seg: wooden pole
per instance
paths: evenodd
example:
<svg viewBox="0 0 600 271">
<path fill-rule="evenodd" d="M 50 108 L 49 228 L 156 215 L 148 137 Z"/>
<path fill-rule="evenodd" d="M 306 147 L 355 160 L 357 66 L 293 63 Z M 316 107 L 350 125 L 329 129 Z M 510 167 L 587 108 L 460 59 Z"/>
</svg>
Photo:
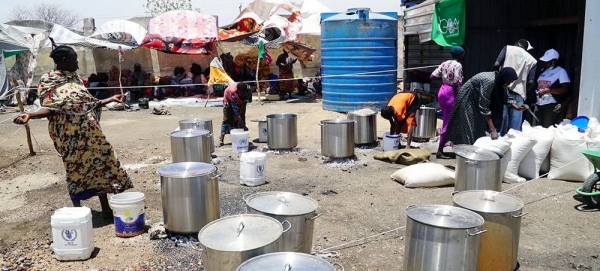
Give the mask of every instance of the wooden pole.
<svg viewBox="0 0 600 271">
<path fill-rule="evenodd" d="M 259 74 L 260 58 L 260 52 L 257 59 L 256 75 L 255 73 L 256 88 L 258 95 L 258 101 L 259 105 L 262 105 L 260 90 L 259 79 Z"/>
<path fill-rule="evenodd" d="M 30 156 L 32 156 L 36 155 L 35 151 L 34 151 L 31 139 L 30 128 L 28 124 L 25 124 L 26 134 L 28 146 L 29 148 Z M 23 103 L 21 99 L 21 94 L 18 90 L 16 94 L 17 103 L 21 113 L 24 113 L 24 108 Z"/>
<path fill-rule="evenodd" d="M 121 70 L 122 65 L 120 61 L 119 63 L 119 81 L 120 91 L 121 95 L 124 95 L 122 85 L 122 68 Z M 124 96 L 123 98 L 125 98 Z"/>
</svg>

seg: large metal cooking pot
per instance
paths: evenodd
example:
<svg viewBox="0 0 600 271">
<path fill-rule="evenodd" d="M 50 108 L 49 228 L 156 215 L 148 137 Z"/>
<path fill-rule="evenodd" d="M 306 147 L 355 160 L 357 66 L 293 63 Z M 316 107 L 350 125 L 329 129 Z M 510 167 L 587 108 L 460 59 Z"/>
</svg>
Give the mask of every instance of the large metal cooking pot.
<svg viewBox="0 0 600 271">
<path fill-rule="evenodd" d="M 267 116 L 267 130 L 268 136 L 267 141 L 269 149 L 282 150 L 287 150 L 292 149 L 296 147 L 298 143 L 297 132 L 297 115 L 293 114 L 272 114 Z"/>
<path fill-rule="evenodd" d="M 220 217 L 219 200 L 218 179 L 217 168 L 211 164 L 191 162 L 169 164 L 159 167 L 157 172 L 160 176 L 161 180 L 161 191 L 164 222 L 165 228 L 170 231 L 180 233 L 197 233 L 208 223 Z"/>
<path fill-rule="evenodd" d="M 194 118 L 192 119 L 187 119 L 179 121 L 179 127 L 181 130 L 186 129 L 195 129 L 206 130 L 210 131 L 210 153 L 214 153 L 215 149 L 214 142 L 214 136 L 213 129 L 212 120 L 207 118 Z"/>
<path fill-rule="evenodd" d="M 355 120 L 332 119 L 334 120 L 324 120 L 320 122 L 321 130 L 321 154 L 324 156 L 334 158 L 344 158 L 353 156 L 355 144 L 354 139 L 354 130 Z"/>
<path fill-rule="evenodd" d="M 196 162 L 211 163 L 212 160 L 210 154 L 210 132 L 207 130 L 186 129 L 173 132 L 169 135 L 171 143 L 171 150 L 173 163 L 184 162 Z"/>
<path fill-rule="evenodd" d="M 261 215 L 253 214 L 245 214 L 225 217 L 214 221 L 205 226 L 200 232 L 198 237 L 203 249 L 201 257 L 206 271 L 235 271 L 240 264 L 254 257 L 269 253 L 279 252 L 282 233 L 286 231 L 280 222 L 273 218 Z M 288 222 L 287 230 L 291 227 Z"/>
<path fill-rule="evenodd" d="M 525 215 L 522 211 L 524 206 L 524 202 L 518 198 L 508 194 L 494 191 L 488 191 L 476 190 L 474 191 L 465 191 L 454 194 L 453 199 L 455 205 L 475 212 L 482 216 L 485 222 L 482 228 L 488 232 L 481 237 L 481 245 L 479 253 L 478 270 L 487 270 L 510 271 L 516 270 L 518 263 L 518 252 L 521 222 L 522 217 Z"/>
<path fill-rule="evenodd" d="M 319 205 L 315 200 L 301 195 L 287 192 L 278 192 L 263 192 L 254 194 L 244 198 L 249 213 L 262 214 L 276 219 L 281 222 L 288 221 L 293 227 L 282 235 L 282 251 L 307 253 L 311 253 L 314 228 L 314 219 L 319 216 L 315 213 Z"/>
<path fill-rule="evenodd" d="M 437 111 L 435 108 L 425 107 L 420 107 L 416 112 L 415 118 L 417 125 L 413 132 L 413 137 L 422 138 L 432 138 L 436 136 L 437 116 Z"/>
<path fill-rule="evenodd" d="M 363 110 L 359 110 L 357 111 L 353 111 L 348 113 L 348 119 L 356 121 L 354 128 L 354 140 L 355 144 L 371 144 L 377 141 L 377 112 L 373 111 L 369 112 L 363 112 Z"/>
<path fill-rule="evenodd" d="M 503 173 L 501 173 L 501 157 L 494 152 L 469 145 L 455 145 L 454 150 L 456 157 L 455 182 L 455 191 L 480 190 L 486 190 L 501 191 Z"/>
<path fill-rule="evenodd" d="M 320 257 L 302 253 L 286 252 L 275 253 L 265 254 L 248 260 L 238 267 L 236 271 L 337 271 L 336 266 L 340 267 L 342 271 L 345 269 L 338 263 L 331 264 L 327 261 Z"/>
<path fill-rule="evenodd" d="M 422 205 L 420 206 L 409 206 L 406 211 L 407 217 L 404 257 L 404 270 L 417 271 L 472 271 L 477 270 L 477 265 L 480 242 L 480 234 L 485 233 L 480 228 L 484 223 L 483 217 L 471 211 L 453 206 L 435 205 Z"/>
</svg>

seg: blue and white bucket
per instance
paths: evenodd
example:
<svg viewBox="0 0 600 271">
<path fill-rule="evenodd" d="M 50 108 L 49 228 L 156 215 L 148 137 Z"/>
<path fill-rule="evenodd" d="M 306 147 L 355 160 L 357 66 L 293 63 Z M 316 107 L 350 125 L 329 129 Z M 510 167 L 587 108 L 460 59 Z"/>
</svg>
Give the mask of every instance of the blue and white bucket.
<svg viewBox="0 0 600 271">
<path fill-rule="evenodd" d="M 145 194 L 140 192 L 125 192 L 123 193 L 113 195 L 109 200 L 109 205 L 113 211 L 116 236 L 121 237 L 131 237 L 139 235 L 143 233 L 145 229 L 145 213 L 144 206 Z"/>
</svg>

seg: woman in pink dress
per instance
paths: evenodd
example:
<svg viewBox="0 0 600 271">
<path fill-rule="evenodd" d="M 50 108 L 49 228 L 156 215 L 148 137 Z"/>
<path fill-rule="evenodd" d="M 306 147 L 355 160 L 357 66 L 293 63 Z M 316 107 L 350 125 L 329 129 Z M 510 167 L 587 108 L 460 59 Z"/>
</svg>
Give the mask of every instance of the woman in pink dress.
<svg viewBox="0 0 600 271">
<path fill-rule="evenodd" d="M 431 75 L 431 79 L 437 78 L 441 78 L 443 83 L 438 92 L 438 100 L 443 116 L 443 125 L 440 134 L 438 150 L 436 156 L 439 159 L 449 159 L 449 157 L 443 153 L 443 149 L 447 143 L 446 132 L 449 119 L 453 109 L 455 96 L 463 83 L 463 71 L 461 62 L 465 56 L 465 52 L 463 48 L 459 46 L 452 46 L 450 53 L 453 59 L 443 62 Z"/>
</svg>

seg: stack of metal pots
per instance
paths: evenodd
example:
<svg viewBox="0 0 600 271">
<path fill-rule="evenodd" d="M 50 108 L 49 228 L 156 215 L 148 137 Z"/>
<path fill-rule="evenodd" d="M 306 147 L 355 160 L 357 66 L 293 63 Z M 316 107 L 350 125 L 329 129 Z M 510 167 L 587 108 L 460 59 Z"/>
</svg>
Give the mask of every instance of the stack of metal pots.
<svg viewBox="0 0 600 271">
<path fill-rule="evenodd" d="M 311 253 L 314 229 L 314 221 L 317 216 L 318 203 L 314 199 L 293 193 L 273 191 L 275 192 L 262 192 L 251 195 L 245 198 L 248 213 L 259 214 L 265 215 L 276 219 L 281 222 L 287 221 L 292 225 L 291 229 L 283 234 L 281 251 L 292 252 Z"/>
<path fill-rule="evenodd" d="M 355 141 L 354 135 L 355 131 L 355 120 L 334 119 L 330 120 L 324 120 L 320 122 L 321 130 L 321 155 L 332 158 L 346 158 L 354 155 Z"/>
<path fill-rule="evenodd" d="M 225 217 L 214 221 L 205 226 L 200 232 L 198 238 L 202 248 L 202 259 L 205 271 L 234 271 L 244 262 L 254 257 L 269 253 L 279 252 L 281 249 L 281 240 L 282 234 L 290 229 L 290 224 L 286 222 L 282 223 L 273 218 L 261 215 L 251 214 L 244 214 Z"/>
<path fill-rule="evenodd" d="M 210 147 L 212 145 L 210 132 L 208 130 L 186 129 L 173 132 L 170 135 L 172 159 L 174 163 L 183 162 L 198 162 L 209 163 L 211 162 Z"/>
<path fill-rule="evenodd" d="M 404 270 L 417 271 L 451 270 L 456 271 L 470 271 L 477 270 L 481 234 L 486 232 L 480 229 L 484 223 L 483 217 L 476 213 L 462 208 L 440 205 L 409 206 L 406 211 L 407 217 L 404 256 Z"/>
<path fill-rule="evenodd" d="M 354 140 L 355 144 L 361 145 L 374 144 L 377 140 L 377 112 L 370 110 L 356 110 L 348 113 L 348 120 L 355 120 L 354 131 Z"/>
<path fill-rule="evenodd" d="M 290 150 L 294 148 L 298 145 L 297 128 L 297 115 L 293 114 L 271 114 L 267 116 L 267 143 L 269 149 L 278 150 Z"/>
<path fill-rule="evenodd" d="M 478 270 L 504 270 L 508 271 L 517 270 L 518 266 L 518 251 L 522 216 L 526 215 L 522 211 L 524 206 L 524 202 L 514 196 L 499 192 L 493 191 L 488 191 L 476 190 L 474 191 L 465 191 L 454 194 L 453 197 L 454 205 L 470 210 L 477 213 L 483 217 L 485 222 L 482 228 L 488 232 L 482 236 L 478 262 Z"/>
<path fill-rule="evenodd" d="M 179 233 L 197 233 L 207 224 L 220 217 L 218 178 L 217 168 L 211 164 L 192 162 L 184 162 L 165 165 L 158 168 L 157 172 L 160 176 L 161 182 L 161 192 L 164 224 L 167 231 Z"/>
<path fill-rule="evenodd" d="M 209 141 L 210 153 L 214 153 L 215 149 L 214 142 L 214 136 L 213 129 L 212 120 L 207 118 L 195 118 L 191 119 L 187 119 L 179 121 L 179 127 L 181 130 L 188 129 L 209 130 L 207 131 L 211 132 L 209 134 Z"/>
<path fill-rule="evenodd" d="M 469 145 L 457 145 L 453 147 L 456 155 L 455 186 L 455 191 L 480 190 L 486 190 L 501 191 L 503 175 L 501 172 L 501 158 L 497 153 Z"/>
</svg>

